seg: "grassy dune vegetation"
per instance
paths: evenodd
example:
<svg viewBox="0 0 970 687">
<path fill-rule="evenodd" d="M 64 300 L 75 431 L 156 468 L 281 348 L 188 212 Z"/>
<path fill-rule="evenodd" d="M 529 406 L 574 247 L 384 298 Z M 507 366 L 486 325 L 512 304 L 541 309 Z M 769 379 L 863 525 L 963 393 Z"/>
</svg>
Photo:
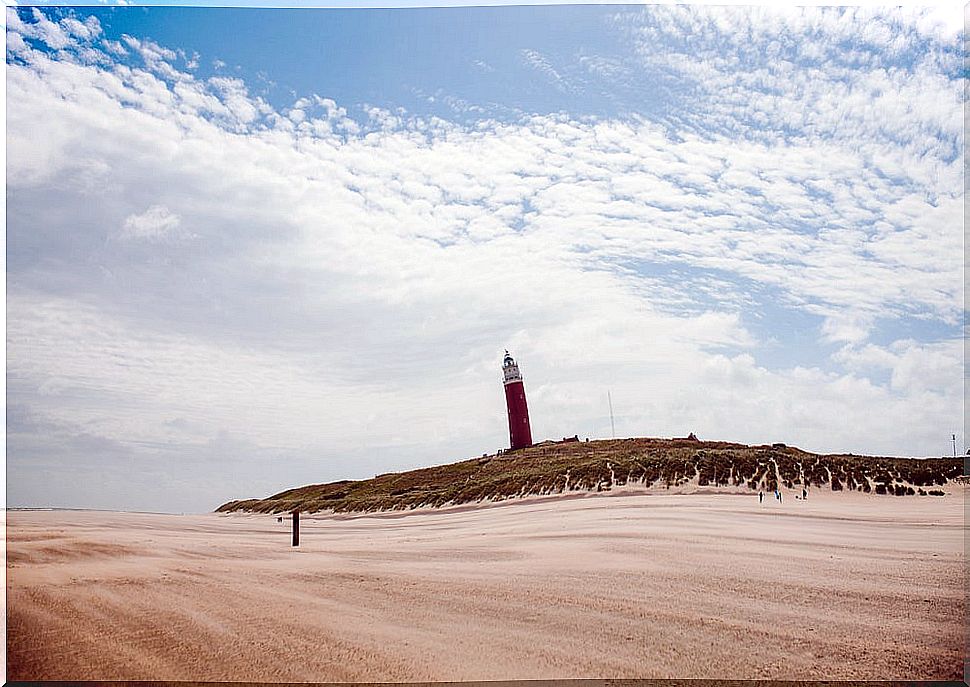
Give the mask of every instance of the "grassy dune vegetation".
<svg viewBox="0 0 970 687">
<path fill-rule="evenodd" d="M 266 498 L 231 501 L 217 508 L 218 512 L 246 511 L 264 513 L 333 511 L 337 512 L 397 510 L 426 506 L 439 506 L 579 491 L 600 491 L 626 484 L 659 487 L 677 487 L 696 479 L 699 487 L 718 486 L 771 491 L 778 487 L 796 488 L 800 485 L 896 495 L 943 495 L 937 487 L 963 474 L 962 458 L 910 459 L 845 455 L 818 455 L 780 444 L 758 446 L 680 439 L 635 438 L 614 440 L 545 442 L 526 449 L 405 472 L 384 474 L 367 480 L 334 482 L 290 489 Z"/>
</svg>

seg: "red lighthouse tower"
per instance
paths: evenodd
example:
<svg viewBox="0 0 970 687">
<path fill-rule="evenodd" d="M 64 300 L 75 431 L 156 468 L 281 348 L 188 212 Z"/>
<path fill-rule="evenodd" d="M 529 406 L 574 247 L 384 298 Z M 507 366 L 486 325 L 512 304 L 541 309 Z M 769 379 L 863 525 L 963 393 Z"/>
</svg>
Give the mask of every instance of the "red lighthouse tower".
<svg viewBox="0 0 970 687">
<path fill-rule="evenodd" d="M 507 350 L 503 363 L 504 383 L 508 414 L 511 448 L 513 450 L 533 445 L 527 405 L 523 382 L 518 366 Z"/>
</svg>

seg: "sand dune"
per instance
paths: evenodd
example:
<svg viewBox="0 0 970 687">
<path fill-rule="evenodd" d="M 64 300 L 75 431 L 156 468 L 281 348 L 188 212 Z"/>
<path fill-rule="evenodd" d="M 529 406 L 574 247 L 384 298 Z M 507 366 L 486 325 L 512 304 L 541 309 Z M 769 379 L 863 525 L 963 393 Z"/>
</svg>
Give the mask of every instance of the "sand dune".
<svg viewBox="0 0 970 687">
<path fill-rule="evenodd" d="M 488 507 L 371 515 L 303 518 L 301 547 L 289 547 L 289 525 L 266 515 L 179 516 L 90 512 L 10 512 L 7 519 L 8 680 L 131 679 L 263 681 L 397 681 L 604 677 L 836 679 L 961 679 L 965 642 L 963 489 L 942 498 L 901 498 L 815 492 L 807 503 L 788 497 L 783 506 L 748 495 L 637 495 L 535 500 Z"/>
</svg>

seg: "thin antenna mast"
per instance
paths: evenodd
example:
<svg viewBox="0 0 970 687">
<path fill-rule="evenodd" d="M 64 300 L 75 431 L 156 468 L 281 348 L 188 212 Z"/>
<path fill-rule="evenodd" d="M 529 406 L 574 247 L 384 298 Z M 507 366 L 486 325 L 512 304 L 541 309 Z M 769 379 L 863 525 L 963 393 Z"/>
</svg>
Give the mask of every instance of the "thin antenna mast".
<svg viewBox="0 0 970 687">
<path fill-rule="evenodd" d="M 956 455 L 956 438 L 955 434 L 952 434 L 953 448 L 953 456 L 955 459 Z"/>
<path fill-rule="evenodd" d="M 611 430 L 612 438 L 615 439 L 615 429 L 613 409 L 610 391 L 608 389 L 608 398 L 610 411 L 611 425 Z"/>
</svg>

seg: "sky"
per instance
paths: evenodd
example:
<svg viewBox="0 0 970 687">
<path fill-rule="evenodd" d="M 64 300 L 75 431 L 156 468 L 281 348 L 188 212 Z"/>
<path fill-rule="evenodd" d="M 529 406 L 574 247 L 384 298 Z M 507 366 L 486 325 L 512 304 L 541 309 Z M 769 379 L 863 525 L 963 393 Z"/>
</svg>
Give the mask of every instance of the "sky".
<svg viewBox="0 0 970 687">
<path fill-rule="evenodd" d="M 176 7 L 7 7 L 6 12 L 6 505 L 204 513 L 231 499 L 265 496 L 285 488 L 453 462 L 509 445 L 500 362 L 508 348 L 523 373 L 535 440 L 611 436 L 609 393 L 618 436 L 685 436 L 750 443 L 784 442 L 811 451 L 907 456 L 949 455 L 964 448 L 963 23 L 933 8 L 540 5 L 379 9 L 296 9 Z"/>
</svg>

